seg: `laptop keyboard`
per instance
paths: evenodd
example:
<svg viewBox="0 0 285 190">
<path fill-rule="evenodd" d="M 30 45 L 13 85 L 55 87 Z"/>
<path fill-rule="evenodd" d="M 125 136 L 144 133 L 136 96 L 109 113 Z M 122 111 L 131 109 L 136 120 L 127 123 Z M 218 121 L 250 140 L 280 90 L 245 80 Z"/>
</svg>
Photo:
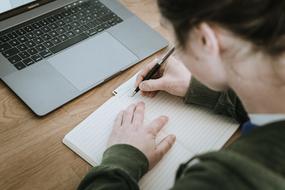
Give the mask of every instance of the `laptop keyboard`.
<svg viewBox="0 0 285 190">
<path fill-rule="evenodd" d="M 97 0 L 81 0 L 36 18 L 23 23 L 7 30 L 0 32 L 0 51 L 4 57 L 6 57 L 19 71 L 35 63 L 56 53 L 105 30 L 123 21 L 121 18 L 100 2 Z"/>
</svg>

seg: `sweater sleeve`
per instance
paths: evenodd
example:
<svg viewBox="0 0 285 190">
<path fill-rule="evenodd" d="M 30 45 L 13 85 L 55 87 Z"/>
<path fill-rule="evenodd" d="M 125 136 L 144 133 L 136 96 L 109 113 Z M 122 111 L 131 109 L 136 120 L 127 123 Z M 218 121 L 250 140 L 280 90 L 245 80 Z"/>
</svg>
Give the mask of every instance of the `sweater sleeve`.
<svg viewBox="0 0 285 190">
<path fill-rule="evenodd" d="M 285 146 L 284 142 L 285 122 L 283 121 L 254 129 L 250 134 L 242 136 L 240 139 L 225 149 L 220 151 L 207 153 L 194 158 L 195 162 L 190 162 L 184 165 L 177 174 L 175 185 L 171 190 L 180 190 L 184 189 L 199 190 L 222 190 L 227 189 L 238 190 L 242 189 L 244 190 L 257 189 L 261 190 L 276 189 L 285 189 L 285 173 L 284 150 Z"/>
<path fill-rule="evenodd" d="M 248 120 L 248 116 L 241 102 L 233 90 L 228 90 L 224 92 L 217 92 L 212 90 L 208 88 L 202 84 L 197 80 L 195 78 L 191 78 L 191 83 L 184 100 L 186 104 L 193 104 L 205 107 L 210 109 L 214 111 L 215 113 L 225 115 L 233 118 L 240 123 L 244 123 Z"/>
<path fill-rule="evenodd" d="M 144 154 L 132 146 L 128 145 L 114 145 L 105 151 L 101 165 L 93 168 L 85 177 L 82 181 L 77 190 L 110 190 L 114 189 L 116 190 L 120 189 L 129 190 L 139 190 L 138 183 L 139 179 L 148 171 L 148 161 Z"/>
</svg>

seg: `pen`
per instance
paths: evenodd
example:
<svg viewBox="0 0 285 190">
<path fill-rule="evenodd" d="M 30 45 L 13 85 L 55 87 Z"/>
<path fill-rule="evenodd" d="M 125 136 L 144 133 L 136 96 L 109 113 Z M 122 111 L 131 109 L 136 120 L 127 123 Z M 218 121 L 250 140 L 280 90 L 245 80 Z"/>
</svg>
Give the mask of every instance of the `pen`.
<svg viewBox="0 0 285 190">
<path fill-rule="evenodd" d="M 172 47 L 162 58 L 148 73 L 144 78 L 143 81 L 150 80 L 159 70 L 163 63 L 165 63 L 165 62 L 175 50 L 175 47 Z M 137 87 L 134 91 L 132 95 L 132 97 L 140 91 L 139 87 Z"/>
</svg>

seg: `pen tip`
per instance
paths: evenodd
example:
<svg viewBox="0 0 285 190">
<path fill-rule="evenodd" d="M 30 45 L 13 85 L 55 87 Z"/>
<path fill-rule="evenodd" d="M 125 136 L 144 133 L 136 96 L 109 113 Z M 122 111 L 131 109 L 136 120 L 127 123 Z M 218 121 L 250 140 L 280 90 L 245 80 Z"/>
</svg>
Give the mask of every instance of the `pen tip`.
<svg viewBox="0 0 285 190">
<path fill-rule="evenodd" d="M 135 96 L 137 92 L 135 90 L 131 95 L 131 97 L 134 97 Z"/>
</svg>

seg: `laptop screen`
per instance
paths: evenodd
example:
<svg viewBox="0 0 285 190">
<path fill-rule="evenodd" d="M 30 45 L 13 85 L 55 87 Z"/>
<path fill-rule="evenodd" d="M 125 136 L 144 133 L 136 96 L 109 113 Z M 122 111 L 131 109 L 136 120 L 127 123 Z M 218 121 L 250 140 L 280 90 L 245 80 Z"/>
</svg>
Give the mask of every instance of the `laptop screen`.
<svg viewBox="0 0 285 190">
<path fill-rule="evenodd" d="M 24 5 L 32 2 L 36 0 L 1 0 L 0 13 L 1 15 L 1 13 L 9 11 L 13 9 Z"/>
</svg>

